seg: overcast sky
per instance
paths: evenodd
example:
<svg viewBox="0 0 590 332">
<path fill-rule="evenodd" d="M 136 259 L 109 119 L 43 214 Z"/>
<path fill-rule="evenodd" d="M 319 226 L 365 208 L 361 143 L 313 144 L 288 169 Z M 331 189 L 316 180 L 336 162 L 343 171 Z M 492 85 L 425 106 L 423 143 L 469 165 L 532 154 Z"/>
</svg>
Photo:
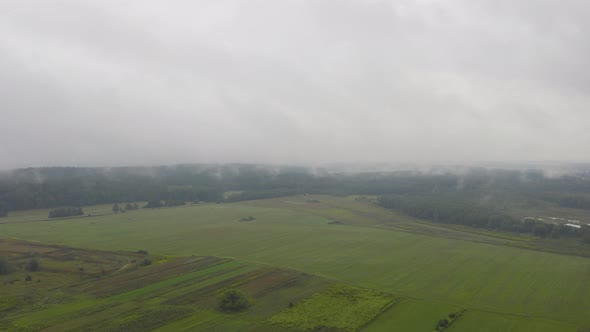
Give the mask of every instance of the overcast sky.
<svg viewBox="0 0 590 332">
<path fill-rule="evenodd" d="M 264 0 L 134 1 L 124 0 L 70 1 L 48 0 L 0 0 L 0 168 L 73 165 L 139 165 L 208 162 L 300 163 L 353 162 L 447 162 L 553 160 L 590 160 L 590 2 L 586 0 L 364 0 Z"/>
</svg>

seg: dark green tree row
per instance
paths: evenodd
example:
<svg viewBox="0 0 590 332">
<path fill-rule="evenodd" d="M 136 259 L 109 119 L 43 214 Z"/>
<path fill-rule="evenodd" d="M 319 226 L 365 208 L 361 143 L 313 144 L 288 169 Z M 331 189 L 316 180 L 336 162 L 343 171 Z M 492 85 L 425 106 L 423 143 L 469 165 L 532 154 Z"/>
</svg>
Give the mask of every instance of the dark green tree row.
<svg viewBox="0 0 590 332">
<path fill-rule="evenodd" d="M 430 220 L 440 223 L 457 224 L 476 227 L 482 227 L 494 229 L 503 229 L 513 231 L 517 231 L 520 224 L 515 221 L 512 217 L 496 209 L 472 202 L 463 197 L 458 196 L 456 197 L 442 196 L 429 194 L 425 195 L 392 195 L 379 197 L 379 204 L 383 207 L 396 210 L 417 218 Z"/>
<path fill-rule="evenodd" d="M 590 195 L 586 193 L 577 193 L 568 192 L 564 193 L 551 193 L 544 196 L 544 200 L 557 202 L 560 206 L 565 207 L 573 208 L 590 210 Z"/>
<path fill-rule="evenodd" d="M 152 200 L 147 203 L 144 207 L 145 208 L 154 208 L 169 207 L 186 205 L 186 201 L 176 200 L 171 200 L 163 202 L 159 200 Z"/>
<path fill-rule="evenodd" d="M 61 207 L 63 208 L 59 208 L 51 210 L 48 215 L 48 218 L 60 218 L 73 216 L 77 216 L 84 215 L 83 209 L 79 207 Z"/>
<path fill-rule="evenodd" d="M 253 165 L 178 165 L 169 167 L 70 168 L 41 168 L 16 170 L 0 176 L 0 216 L 11 210 L 104 204 L 113 204 L 119 202 L 215 202 L 248 200 L 277 197 L 307 193 L 341 195 L 382 195 L 419 196 L 432 195 L 438 197 L 457 196 L 485 200 L 492 212 L 479 212 L 464 206 L 448 208 L 465 210 L 463 220 L 452 221 L 463 224 L 490 225 L 494 227 L 522 227 L 509 221 L 500 211 L 514 206 L 554 205 L 590 209 L 590 172 L 558 177 L 546 177 L 539 171 L 494 170 L 477 168 L 465 169 L 460 173 L 441 170 L 429 173 L 409 171 L 353 173 L 338 173 L 294 167 L 269 167 Z M 437 219 L 449 220 L 456 217 L 444 216 L 440 210 Z M 435 218 L 427 210 L 419 209 L 426 218 Z M 240 192 L 225 198 L 223 194 L 230 191 Z"/>
<path fill-rule="evenodd" d="M 385 208 L 396 210 L 413 217 L 432 221 L 437 223 L 454 224 L 510 232 L 529 233 L 542 237 L 550 237 L 554 238 L 572 236 L 582 237 L 585 241 L 590 235 L 590 228 L 583 224 L 580 229 L 563 225 L 548 223 L 529 218 L 521 220 L 515 218 L 498 208 L 463 195 L 440 195 L 426 194 L 420 195 L 415 194 L 411 195 L 393 195 L 381 196 L 377 203 Z"/>
</svg>

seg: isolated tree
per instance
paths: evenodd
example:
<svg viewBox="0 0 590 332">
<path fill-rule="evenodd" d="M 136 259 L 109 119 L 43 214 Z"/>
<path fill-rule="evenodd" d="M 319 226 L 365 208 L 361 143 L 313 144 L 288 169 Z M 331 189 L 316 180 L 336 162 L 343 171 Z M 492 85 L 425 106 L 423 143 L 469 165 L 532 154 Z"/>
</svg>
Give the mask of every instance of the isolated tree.
<svg viewBox="0 0 590 332">
<path fill-rule="evenodd" d="M 222 311 L 231 312 L 235 312 L 243 310 L 249 307 L 250 303 L 247 297 L 244 293 L 237 289 L 229 289 L 222 293 L 218 298 L 218 303 L 219 307 Z"/>
<path fill-rule="evenodd" d="M 449 326 L 449 322 L 447 318 L 439 320 L 439 321 L 436 327 L 436 330 L 444 329 L 448 327 Z"/>
<path fill-rule="evenodd" d="M 112 208 L 112 211 L 115 213 L 117 213 L 121 211 L 121 209 L 117 203 L 115 203 Z"/>
</svg>

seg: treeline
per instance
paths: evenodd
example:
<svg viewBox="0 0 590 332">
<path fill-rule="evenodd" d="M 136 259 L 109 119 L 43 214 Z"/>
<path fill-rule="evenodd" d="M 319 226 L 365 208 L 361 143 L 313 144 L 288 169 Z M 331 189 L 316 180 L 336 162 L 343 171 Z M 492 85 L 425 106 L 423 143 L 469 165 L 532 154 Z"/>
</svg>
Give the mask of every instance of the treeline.
<svg viewBox="0 0 590 332">
<path fill-rule="evenodd" d="M 383 207 L 396 210 L 416 218 L 429 220 L 440 223 L 455 224 L 477 227 L 481 227 L 493 229 L 501 229 L 509 231 L 527 231 L 515 220 L 511 216 L 496 209 L 474 203 L 462 197 L 451 198 L 447 196 L 431 195 L 391 195 L 379 197 L 378 204 Z"/>
<path fill-rule="evenodd" d="M 59 208 L 51 210 L 48 215 L 48 218 L 60 218 L 73 216 L 77 216 L 84 215 L 83 209 L 79 207 L 61 207 L 63 208 Z"/>
<path fill-rule="evenodd" d="M 503 214 L 498 212 L 514 207 L 554 204 L 562 206 L 590 209 L 590 180 L 587 173 L 551 178 L 545 177 L 541 171 L 494 170 L 479 168 L 463 169 L 461 173 L 443 170 L 428 173 L 408 171 L 352 173 L 333 173 L 326 170 L 310 169 L 299 167 L 275 167 L 251 165 L 178 165 L 169 167 L 68 168 L 36 168 L 16 170 L 0 176 L 0 217 L 8 211 L 67 206 L 81 206 L 122 202 L 229 202 L 277 197 L 308 193 L 308 194 L 402 196 L 418 198 L 418 205 L 428 194 L 438 198 L 451 196 L 484 199 L 493 211 L 485 212 L 486 217 L 481 216 L 482 212 L 474 212 L 464 206 L 451 208 L 465 210 L 464 215 L 476 221 L 453 220 L 457 223 L 463 222 L 496 227 L 521 227 L 507 220 Z M 441 216 L 439 211 L 438 219 L 450 220 L 456 217 Z M 236 192 L 225 198 L 225 192 Z M 422 208 L 418 214 L 427 213 Z"/>
<path fill-rule="evenodd" d="M 550 193 L 545 195 L 544 199 L 548 201 L 552 201 L 558 203 L 560 206 L 565 207 L 580 209 L 590 210 L 590 195 L 586 193 L 571 193 Z"/>
<path fill-rule="evenodd" d="M 166 207 L 181 206 L 186 205 L 186 201 L 173 200 L 165 201 L 163 202 L 159 200 L 154 200 L 147 202 L 147 204 L 143 207 L 146 208 L 157 208 Z"/>
<path fill-rule="evenodd" d="M 111 169 L 89 168 L 52 168 L 30 169 L 13 171 L 9 176 L 0 177 L 0 207 L 7 211 L 57 207 L 62 206 L 79 206 L 156 200 L 175 201 L 202 201 L 209 202 L 222 201 L 224 189 L 214 174 L 201 172 L 193 174 L 182 167 L 174 168 L 123 168 Z"/>
<path fill-rule="evenodd" d="M 446 196 L 427 194 L 425 195 L 393 195 L 383 196 L 378 199 L 378 204 L 382 207 L 395 210 L 416 218 L 428 220 L 438 223 L 462 225 L 499 231 L 523 233 L 529 233 L 537 236 L 557 238 L 562 237 L 581 237 L 586 242 L 590 242 L 590 227 L 583 225 L 577 228 L 551 223 L 546 223 L 530 218 L 526 218 L 522 220 L 517 219 L 496 207 L 475 200 L 471 197 L 460 195 L 450 195 Z"/>
<path fill-rule="evenodd" d="M 5 176 L 0 176 L 0 208 L 4 206 L 5 211 L 56 207 L 63 206 L 79 206 L 103 204 L 112 204 L 118 202 L 154 201 L 175 202 L 225 202 L 224 192 L 239 190 L 242 194 L 232 196 L 229 201 L 276 197 L 306 192 L 321 193 L 330 193 L 337 190 L 337 182 L 333 176 L 320 176 L 309 173 L 307 169 L 294 167 L 271 168 L 252 165 L 180 165 L 168 167 L 126 167 L 106 169 L 100 168 L 46 168 L 17 170 Z"/>
<path fill-rule="evenodd" d="M 283 197 L 296 195 L 305 193 L 305 191 L 295 189 L 285 188 L 278 189 L 261 190 L 251 191 L 247 191 L 234 194 L 229 196 L 224 200 L 227 202 L 233 202 L 251 200 L 265 199 L 277 197 Z"/>
</svg>

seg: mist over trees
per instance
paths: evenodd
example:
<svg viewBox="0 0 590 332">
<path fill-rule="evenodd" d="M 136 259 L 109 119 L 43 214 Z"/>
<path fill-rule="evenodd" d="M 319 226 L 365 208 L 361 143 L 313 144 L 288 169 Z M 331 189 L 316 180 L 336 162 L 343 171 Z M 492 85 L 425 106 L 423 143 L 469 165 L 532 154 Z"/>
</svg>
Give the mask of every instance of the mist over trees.
<svg viewBox="0 0 590 332">
<path fill-rule="evenodd" d="M 437 223 L 452 224 L 510 232 L 525 233 L 530 233 L 536 236 L 555 238 L 573 236 L 580 236 L 586 239 L 590 234 L 590 227 L 581 224 L 579 229 L 552 223 L 548 223 L 530 218 L 518 219 L 510 215 L 504 210 L 493 204 L 477 201 L 470 197 L 461 195 L 449 196 L 441 196 L 429 194 L 422 195 L 391 195 L 379 197 L 378 204 L 382 207 L 395 210 L 416 218 L 429 220 Z"/>
<path fill-rule="evenodd" d="M 513 208 L 526 208 L 549 205 L 590 210 L 590 178 L 586 172 L 549 178 L 538 170 L 516 170 L 473 168 L 456 172 L 445 170 L 433 172 L 403 171 L 350 173 L 344 172 L 313 171 L 302 167 L 278 167 L 241 165 L 183 165 L 164 167 L 74 168 L 44 168 L 15 170 L 11 175 L 0 178 L 0 216 L 8 211 L 69 206 L 74 208 L 60 208 L 52 210 L 50 218 L 84 214 L 80 206 L 100 204 L 115 204 L 113 211 L 138 209 L 137 203 L 128 203 L 122 208 L 120 202 L 149 202 L 143 207 L 156 208 L 182 205 L 188 202 L 232 202 L 304 194 L 357 195 L 372 195 L 382 197 L 377 201 L 383 207 L 398 210 L 408 215 L 441 223 L 456 224 L 515 232 L 524 232 L 542 236 L 567 236 L 571 229 L 538 222 L 517 220 L 507 211 Z"/>
<path fill-rule="evenodd" d="M 171 205 L 180 202 L 214 202 L 250 200 L 308 193 L 342 195 L 375 195 L 450 194 L 493 201 L 495 205 L 536 204 L 540 201 L 551 202 L 560 206 L 590 209 L 590 179 L 585 175 L 570 175 L 552 178 L 546 177 L 540 171 L 494 170 L 474 168 L 460 174 L 451 172 L 433 173 L 421 173 L 413 171 L 346 173 L 313 172 L 303 167 L 290 167 L 276 168 L 251 165 L 224 165 L 216 166 L 188 165 L 165 167 L 75 168 L 44 168 L 16 170 L 9 176 L 0 177 L 0 212 L 4 211 L 65 206 L 77 206 L 145 201 L 149 202 L 164 201 Z M 232 194 L 224 196 L 228 191 Z"/>
</svg>

